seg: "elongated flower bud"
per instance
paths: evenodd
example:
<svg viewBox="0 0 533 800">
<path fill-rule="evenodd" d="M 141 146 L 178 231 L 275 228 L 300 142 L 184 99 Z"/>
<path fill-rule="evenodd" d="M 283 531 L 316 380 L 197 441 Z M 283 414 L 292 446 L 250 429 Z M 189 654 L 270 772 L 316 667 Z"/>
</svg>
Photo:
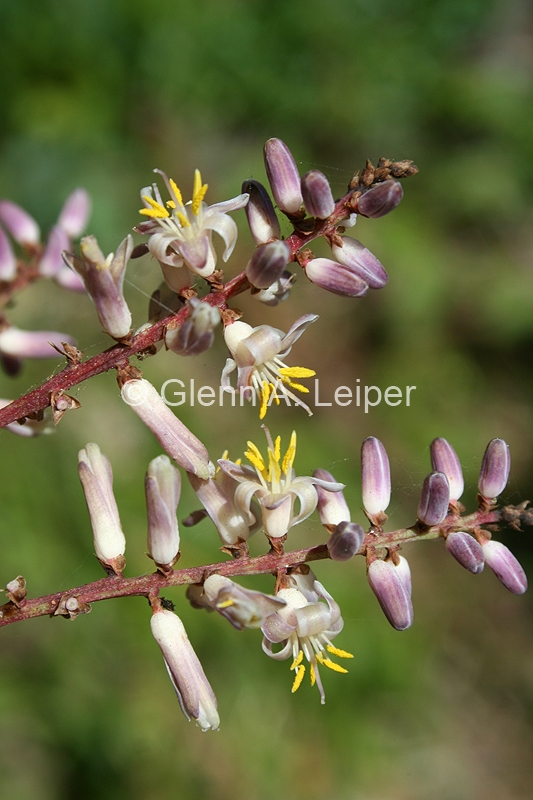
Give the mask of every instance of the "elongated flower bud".
<svg viewBox="0 0 533 800">
<path fill-rule="evenodd" d="M 462 566 L 474 574 L 478 574 L 482 572 L 484 568 L 484 558 L 483 551 L 477 540 L 465 532 L 460 531 L 450 533 L 446 539 L 446 547 L 448 551 L 458 562 Z"/>
<path fill-rule="evenodd" d="M 251 284 L 260 289 L 267 289 L 279 279 L 283 273 L 290 257 L 291 252 L 289 246 L 286 242 L 279 240 L 258 246 L 246 267 L 246 274 Z"/>
<path fill-rule="evenodd" d="M 152 432 L 166 453 L 180 466 L 186 470 L 206 479 L 214 474 L 214 468 L 205 447 L 171 411 L 153 385 L 146 380 L 127 380 L 122 389 L 122 398 L 132 409 Z"/>
<path fill-rule="evenodd" d="M 170 350 L 182 356 L 195 356 L 207 351 L 213 344 L 215 336 L 214 332 L 215 328 L 220 322 L 220 312 L 218 308 L 193 297 L 188 300 L 189 310 L 189 315 L 179 328 L 166 331 L 165 337 L 165 343 Z"/>
<path fill-rule="evenodd" d="M 443 438 L 436 438 L 432 443 L 430 447 L 432 467 L 434 471 L 442 473 L 447 477 L 450 491 L 450 501 L 454 502 L 459 500 L 463 493 L 464 487 L 464 481 L 460 461 L 453 447 Z"/>
<path fill-rule="evenodd" d="M 311 216 L 321 219 L 325 219 L 333 213 L 335 207 L 335 203 L 328 180 L 324 174 L 318 170 L 311 170 L 304 175 L 301 180 L 301 187 L 303 199 L 306 211 Z"/>
<path fill-rule="evenodd" d="M 181 477 L 177 468 L 172 464 L 167 456 L 161 455 L 151 461 L 145 478 L 145 487 L 148 522 L 148 554 L 158 566 L 170 568 L 177 560 L 179 551 L 180 539 L 176 512 L 180 496 L 181 486 Z"/>
<path fill-rule="evenodd" d="M 348 297 L 363 297 L 368 291 L 369 285 L 363 277 L 352 270 L 332 260 L 324 258 L 314 258 L 307 263 L 305 267 L 305 273 L 309 280 L 319 287 L 336 294 Z"/>
<path fill-rule="evenodd" d="M 341 562 L 351 559 L 360 548 L 363 542 L 365 534 L 363 528 L 356 523 L 348 522 L 340 522 L 331 535 L 327 543 L 328 552 L 332 560 Z"/>
<path fill-rule="evenodd" d="M 404 630 L 411 626 L 413 619 L 413 611 L 410 586 L 411 585 L 410 572 L 407 561 L 400 556 L 400 566 L 396 565 L 390 561 L 375 560 L 369 565 L 368 572 L 369 583 L 386 617 L 392 626 L 398 630 Z"/>
<path fill-rule="evenodd" d="M 126 542 L 121 526 L 118 510 L 113 492 L 113 476 L 111 466 L 109 461 L 96 444 L 90 443 L 78 453 L 78 469 L 92 525 L 95 551 L 98 558 L 103 565 L 111 568 L 115 573 L 120 574 L 124 568 L 125 562 L 123 555 L 125 551 Z"/>
<path fill-rule="evenodd" d="M 478 484 L 479 492 L 484 497 L 488 499 L 493 499 L 497 497 L 502 493 L 506 486 L 508 481 L 510 469 L 510 452 L 509 447 L 504 440 L 496 438 L 489 442 L 484 454 Z"/>
<path fill-rule="evenodd" d="M 58 354 L 53 345 L 60 347 L 63 342 L 74 345 L 74 340 L 66 334 L 48 331 L 24 331 L 12 326 L 3 330 L 0 334 L 0 350 L 3 354 L 16 358 L 57 358 Z"/>
<path fill-rule="evenodd" d="M 483 554 L 486 563 L 491 569 L 503 585 L 511 592 L 518 595 L 522 594 L 527 590 L 528 584 L 527 578 L 523 569 L 519 562 L 507 547 L 500 542 L 492 540 L 487 540 L 482 543 Z"/>
<path fill-rule="evenodd" d="M 119 246 L 115 254 L 110 254 L 106 259 L 99 247 L 96 239 L 92 236 L 83 237 L 80 244 L 81 258 L 64 252 L 63 256 L 65 263 L 81 277 L 87 292 L 95 305 L 99 320 L 105 331 L 115 338 L 123 338 L 129 333 L 131 326 L 131 313 L 125 301 L 123 293 L 123 283 L 128 260 L 133 248 L 132 236 L 128 235 Z"/>
<path fill-rule="evenodd" d="M 211 607 L 217 611 L 239 630 L 247 628 L 258 629 L 268 616 L 278 611 L 285 606 L 285 602 L 275 597 L 242 587 L 228 578 L 220 575 L 214 574 L 207 578 L 204 584 L 204 592 Z"/>
<path fill-rule="evenodd" d="M 368 437 L 363 443 L 361 452 L 362 474 L 362 495 L 364 508 L 369 515 L 375 516 L 385 511 L 389 504 L 391 492 L 390 466 L 385 448 L 381 442 L 375 437 Z"/>
<path fill-rule="evenodd" d="M 433 472 L 425 478 L 418 508 L 418 519 L 425 525 L 430 527 L 442 523 L 447 516 L 450 498 L 450 492 L 448 480 L 444 474 L 440 472 Z"/>
<path fill-rule="evenodd" d="M 91 209 L 91 202 L 88 193 L 82 188 L 77 188 L 67 198 L 60 213 L 58 220 L 58 224 L 70 238 L 75 239 L 80 236 L 85 228 Z"/>
<path fill-rule="evenodd" d="M 268 192 L 260 182 L 253 180 L 246 180 L 242 186 L 242 192 L 249 194 L 249 200 L 245 210 L 250 230 L 256 244 L 261 244 L 267 242 L 272 239 L 279 239 L 281 235 L 280 225 Z"/>
<path fill-rule="evenodd" d="M 64 250 L 70 247 L 70 238 L 60 225 L 55 225 L 50 232 L 44 252 L 39 262 L 39 273 L 45 277 L 54 277 L 63 269 L 64 265 L 62 254 Z"/>
<path fill-rule="evenodd" d="M 17 268 L 17 261 L 12 247 L 8 237 L 1 227 L 0 230 L 0 280 L 5 281 L 11 281 L 15 276 Z"/>
<path fill-rule="evenodd" d="M 17 243 L 24 246 L 30 246 L 39 244 L 40 240 L 40 230 L 37 223 L 26 211 L 16 204 L 7 200 L 2 200 L 0 203 L 0 220 Z"/>
<path fill-rule="evenodd" d="M 395 208 L 401 201 L 403 197 L 403 189 L 399 181 L 387 180 L 377 184 L 365 192 L 359 199 L 357 205 L 357 211 L 364 216 L 371 218 L 378 218 L 387 214 Z"/>
<path fill-rule="evenodd" d="M 220 723 L 215 695 L 206 677 L 200 662 L 189 640 L 181 620 L 171 611 L 159 607 L 154 609 L 151 621 L 152 633 L 162 652 L 168 672 L 180 704 L 181 710 L 189 722 L 192 717 L 203 731 L 211 729 L 218 730 Z"/>
<path fill-rule="evenodd" d="M 380 261 L 359 241 L 350 237 L 342 236 L 342 246 L 335 244 L 332 245 L 332 254 L 339 263 L 348 268 L 356 275 L 363 279 L 371 288 L 376 289 L 382 288 L 388 281 L 388 275 Z"/>
<path fill-rule="evenodd" d="M 318 496 L 318 505 L 317 507 L 321 523 L 326 526 L 336 526 L 340 523 L 351 520 L 350 511 L 345 499 L 342 491 L 334 492 L 328 491 L 320 485 L 315 486 Z M 328 482 L 335 483 L 335 478 L 327 471 L 323 469 L 315 469 L 313 473 L 313 477 Z"/>
<path fill-rule="evenodd" d="M 281 210 L 290 214 L 297 214 L 303 202 L 301 191 L 300 178 L 297 166 L 289 149 L 281 139 L 271 138 L 265 143 L 264 150 L 265 167 L 275 201 Z"/>
</svg>

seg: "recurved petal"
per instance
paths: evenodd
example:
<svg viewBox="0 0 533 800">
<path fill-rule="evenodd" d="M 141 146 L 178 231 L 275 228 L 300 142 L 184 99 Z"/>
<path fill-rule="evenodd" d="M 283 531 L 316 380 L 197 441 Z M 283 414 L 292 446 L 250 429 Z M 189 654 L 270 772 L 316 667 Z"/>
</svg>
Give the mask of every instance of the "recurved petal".
<svg viewBox="0 0 533 800">
<path fill-rule="evenodd" d="M 249 193 L 243 193 L 229 200 L 210 205 L 204 213 L 204 221 L 209 218 L 209 217 L 214 210 L 225 214 L 243 208 L 247 205 L 249 198 Z"/>
<path fill-rule="evenodd" d="M 238 229 L 234 220 L 225 214 L 219 213 L 214 213 L 204 218 L 203 228 L 217 233 L 221 236 L 225 243 L 225 249 L 222 257 L 225 263 L 228 260 L 234 248 L 238 235 Z"/>
<path fill-rule="evenodd" d="M 314 314 L 306 314 L 295 321 L 281 342 L 282 352 L 280 355 L 286 355 L 290 350 L 294 344 L 300 337 L 303 334 L 307 327 L 318 319 L 318 315 Z"/>
<path fill-rule="evenodd" d="M 312 478 L 300 477 L 292 481 L 290 485 L 290 491 L 296 495 L 300 502 L 300 509 L 298 514 L 293 520 L 292 525 L 296 525 L 310 516 L 316 508 L 318 503 L 318 496 L 317 491 L 314 486 Z"/>
</svg>

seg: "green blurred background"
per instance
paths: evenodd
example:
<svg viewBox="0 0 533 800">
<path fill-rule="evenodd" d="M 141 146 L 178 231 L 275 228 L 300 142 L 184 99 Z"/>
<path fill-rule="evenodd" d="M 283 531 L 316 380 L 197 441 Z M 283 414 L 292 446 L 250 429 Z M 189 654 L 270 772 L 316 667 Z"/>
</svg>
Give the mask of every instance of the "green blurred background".
<svg viewBox="0 0 533 800">
<path fill-rule="evenodd" d="M 532 496 L 533 192 L 533 18 L 528 0 L 372 0 L 226 0 L 54 0 L 0 0 L 0 194 L 24 205 L 48 231 L 67 193 L 80 184 L 90 191 L 95 205 L 89 229 L 109 253 L 138 220 L 139 188 L 150 182 L 154 166 L 167 170 L 188 195 L 194 167 L 201 167 L 212 203 L 238 194 L 243 178 L 263 179 L 262 144 L 273 135 L 288 142 L 303 172 L 316 167 L 326 172 L 338 196 L 367 157 L 412 158 L 421 173 L 405 182 L 405 201 L 389 218 L 359 221 L 356 235 L 386 264 L 391 283 L 359 301 L 322 293 L 300 276 L 289 302 L 272 310 L 244 297 L 235 302 L 253 324 L 270 323 L 285 329 L 303 312 L 321 314 L 295 349 L 290 361 L 317 369 L 325 399 L 338 384 L 417 385 L 411 408 L 319 408 L 311 420 L 300 410 L 269 412 L 272 433 L 300 432 L 296 469 L 303 475 L 322 465 L 346 483 L 355 518 L 361 522 L 359 454 L 362 438 L 376 434 L 390 450 L 394 487 L 390 526 L 412 523 L 434 436 L 448 437 L 464 462 L 467 507 L 473 508 L 480 459 L 488 439 L 503 436 L 511 446 L 514 465 L 505 501 L 517 503 Z M 204 734 L 183 719 L 148 627 L 149 609 L 141 598 L 101 603 L 75 622 L 40 619 L 3 629 L 0 653 L 0 796 L 29 800 L 269 799 L 283 795 L 299 800 L 525 800 L 532 795 L 533 652 L 531 598 L 510 596 L 489 571 L 476 578 L 462 571 L 438 542 L 404 549 L 413 570 L 415 625 L 402 635 L 388 626 L 367 586 L 362 563 L 318 564 L 315 572 L 341 604 L 346 624 L 338 645 L 356 654 L 347 676 L 325 675 L 326 707 L 306 684 L 292 697 L 289 662 L 273 663 L 261 653 L 259 632 L 236 633 L 223 619 L 191 610 L 179 589 L 170 592 L 219 699 L 221 732 Z M 76 467 L 77 450 L 88 441 L 97 441 L 111 460 L 128 550 L 127 575 L 151 570 L 145 551 L 144 470 L 159 447 L 121 400 L 113 375 L 103 375 L 76 390 L 83 409 L 67 415 L 54 436 L 29 441 L 2 432 L 1 529 L 2 581 L 24 574 L 33 597 L 100 578 Z M 10 317 L 21 326 L 71 331 L 87 356 L 109 346 L 88 299 L 39 284 L 18 297 Z M 213 459 L 228 446 L 232 458 L 242 453 L 247 437 L 262 444 L 255 412 L 181 407 L 180 416 L 208 445 Z M 164 353 L 140 366 L 157 386 L 170 377 L 216 386 L 226 353 L 221 342 L 195 361 Z M 127 294 L 138 326 L 146 320 L 146 298 L 160 281 L 156 267 L 145 257 L 130 264 Z M 218 540 L 208 522 L 182 532 L 183 566 L 218 560 Z M 18 379 L 2 378 L 1 396 L 16 397 L 58 367 L 52 361 L 28 364 Z M 242 270 L 253 247 L 240 212 L 241 237 L 225 274 Z M 501 537 L 532 571 L 531 535 L 506 532 Z M 295 548 L 324 540 L 315 519 L 290 533 Z M 198 506 L 185 486 L 180 517 Z M 266 578 L 246 584 L 269 591 L 273 583 Z"/>
</svg>

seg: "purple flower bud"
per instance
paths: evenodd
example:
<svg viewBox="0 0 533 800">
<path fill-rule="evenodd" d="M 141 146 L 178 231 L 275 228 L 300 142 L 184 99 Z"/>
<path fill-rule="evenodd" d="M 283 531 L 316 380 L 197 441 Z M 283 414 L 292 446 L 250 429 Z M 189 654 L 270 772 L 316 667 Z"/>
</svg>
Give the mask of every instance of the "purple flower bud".
<svg viewBox="0 0 533 800">
<path fill-rule="evenodd" d="M 378 218 L 387 214 L 395 208 L 401 201 L 403 197 L 403 189 L 400 183 L 394 180 L 386 180 L 375 185 L 364 193 L 359 199 L 357 205 L 357 211 L 364 216 L 371 218 Z"/>
<path fill-rule="evenodd" d="M 11 235 L 16 242 L 22 245 L 37 245 L 40 241 L 40 230 L 38 224 L 26 211 L 16 204 L 7 200 L 2 200 L 0 203 L 0 219 Z"/>
<path fill-rule="evenodd" d="M 413 609 L 410 590 L 410 571 L 406 560 L 400 557 L 400 565 L 396 565 L 390 561 L 375 560 L 368 566 L 368 577 L 369 583 L 386 617 L 392 626 L 398 630 L 404 630 L 410 627 L 413 621 Z"/>
<path fill-rule="evenodd" d="M 292 286 L 294 282 L 294 275 L 287 270 L 284 270 L 280 278 L 267 288 L 254 292 L 252 296 L 257 300 L 268 306 L 275 306 L 284 301 L 289 297 Z"/>
<path fill-rule="evenodd" d="M 192 297 L 188 300 L 189 315 L 179 328 L 168 330 L 165 335 L 165 343 L 170 350 L 182 356 L 196 356 L 206 351 L 212 346 L 214 339 L 214 329 L 220 322 L 220 310 L 216 307 Z"/>
<path fill-rule="evenodd" d="M 425 525 L 430 527 L 442 523 L 446 517 L 448 512 L 450 497 L 450 491 L 447 476 L 440 472 L 433 472 L 425 478 L 418 508 L 418 519 Z"/>
<path fill-rule="evenodd" d="M 1 227 L 0 230 L 0 280 L 5 281 L 10 281 L 15 277 L 17 268 L 17 261 L 9 239 Z"/>
<path fill-rule="evenodd" d="M 430 447 L 432 467 L 434 471 L 440 472 L 447 476 L 450 490 L 450 502 L 458 501 L 462 495 L 464 488 L 464 481 L 460 462 L 456 453 L 452 446 L 443 438 L 436 438 L 432 443 Z"/>
<path fill-rule="evenodd" d="M 181 477 L 178 469 L 172 464 L 167 456 L 161 455 L 152 460 L 149 465 L 145 478 L 145 487 L 148 522 L 148 554 L 158 566 L 170 568 L 177 560 L 179 549 L 180 539 L 176 512 L 180 496 L 181 486 Z"/>
<path fill-rule="evenodd" d="M 334 261 L 324 258 L 314 258 L 305 265 L 305 273 L 309 280 L 319 287 L 336 294 L 348 297 L 360 297 L 365 295 L 368 291 L 369 286 L 366 281 L 352 270 Z"/>
<path fill-rule="evenodd" d="M 528 585 L 527 578 L 523 569 L 519 562 L 507 547 L 500 542 L 492 540 L 487 540 L 482 543 L 483 554 L 486 562 L 499 580 L 508 590 L 514 594 L 523 594 L 527 589 Z"/>
<path fill-rule="evenodd" d="M 350 521 L 351 517 L 350 512 L 342 491 L 332 492 L 320 485 L 315 485 L 318 497 L 318 505 L 317 507 L 321 523 L 327 526 L 336 526 L 345 521 Z M 313 477 L 331 483 L 335 483 L 335 478 L 327 471 L 323 469 L 315 469 L 313 473 Z"/>
<path fill-rule="evenodd" d="M 450 533 L 446 539 L 446 548 L 455 559 L 466 569 L 475 574 L 481 573 L 484 568 L 484 557 L 483 550 L 475 538 L 464 531 Z"/>
<path fill-rule="evenodd" d="M 179 466 L 206 480 L 214 474 L 214 466 L 209 460 L 209 456 L 205 447 L 172 412 L 154 386 L 144 379 L 127 381 L 122 388 L 122 398 L 133 410 L 152 432 L 163 448 Z"/>
<path fill-rule="evenodd" d="M 70 238 L 75 239 L 79 237 L 85 228 L 91 209 L 91 204 L 89 196 L 83 188 L 77 188 L 67 198 L 60 213 L 58 220 L 58 224 Z"/>
<path fill-rule="evenodd" d="M 250 230 L 256 244 L 261 244 L 267 242 L 271 239 L 279 239 L 281 235 L 280 225 L 277 217 L 270 197 L 265 188 L 260 182 L 253 180 L 243 181 L 242 192 L 249 194 L 249 200 L 245 210 Z"/>
<path fill-rule="evenodd" d="M 264 150 L 265 167 L 275 200 L 280 210 L 292 215 L 298 212 L 303 202 L 301 191 L 300 178 L 297 166 L 289 149 L 281 139 L 271 138 L 265 143 Z"/>
<path fill-rule="evenodd" d="M 510 452 L 509 447 L 504 440 L 496 438 L 489 442 L 484 454 L 478 484 L 479 492 L 484 497 L 488 499 L 493 499 L 497 497 L 502 493 L 506 486 L 508 481 L 510 469 Z"/>
<path fill-rule="evenodd" d="M 332 245 L 332 252 L 335 258 L 341 264 L 363 279 L 371 288 L 376 289 L 382 288 L 388 281 L 388 276 L 383 266 L 375 256 L 357 240 L 350 237 L 342 236 L 342 246 Z"/>
<path fill-rule="evenodd" d="M 375 516 L 385 511 L 390 502 L 391 488 L 390 467 L 388 457 L 384 446 L 376 437 L 369 437 L 364 440 L 361 453 L 362 473 L 362 491 L 363 505 L 368 515 Z"/>
<path fill-rule="evenodd" d="M 335 203 L 328 180 L 324 174 L 318 170 L 311 170 L 304 175 L 301 180 L 301 187 L 303 199 L 306 211 L 311 216 L 321 219 L 327 219 L 333 212 L 335 207 Z"/>
<path fill-rule="evenodd" d="M 258 246 L 246 267 L 246 274 L 251 284 L 260 289 L 267 289 L 279 279 L 284 271 L 290 257 L 291 251 L 289 246 L 286 242 L 279 240 L 263 244 Z"/>
<path fill-rule="evenodd" d="M 60 347 L 63 342 L 74 344 L 74 340 L 66 334 L 48 331 L 24 331 L 12 326 L 3 330 L 0 334 L 0 350 L 3 354 L 16 358 L 57 358 L 57 351 L 53 346 Z"/>
<path fill-rule="evenodd" d="M 64 264 L 62 255 L 63 251 L 70 247 L 70 241 L 69 237 L 62 227 L 55 225 L 50 232 L 45 249 L 39 263 L 39 273 L 45 277 L 55 277 L 64 268 Z"/>
<path fill-rule="evenodd" d="M 365 534 L 363 528 L 356 523 L 346 522 L 339 523 L 331 535 L 327 543 L 328 552 L 332 560 L 341 562 L 348 560 L 355 555 L 360 548 L 363 542 Z"/>
</svg>

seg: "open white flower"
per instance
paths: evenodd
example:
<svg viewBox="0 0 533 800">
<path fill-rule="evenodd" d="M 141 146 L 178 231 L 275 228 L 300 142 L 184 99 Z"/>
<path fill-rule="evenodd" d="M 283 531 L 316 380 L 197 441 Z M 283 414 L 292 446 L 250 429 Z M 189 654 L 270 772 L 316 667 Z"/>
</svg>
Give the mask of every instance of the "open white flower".
<svg viewBox="0 0 533 800">
<path fill-rule="evenodd" d="M 338 604 L 318 581 L 314 581 L 313 589 L 318 601 L 313 602 L 306 598 L 303 592 L 294 587 L 283 589 L 275 596 L 287 604 L 267 618 L 261 627 L 264 635 L 262 646 L 265 653 L 274 660 L 284 660 L 292 656 L 291 670 L 296 673 L 292 688 L 293 693 L 300 687 L 305 673 L 304 657 L 309 663 L 311 685 L 317 684 L 320 692 L 322 705 L 325 701 L 325 696 L 319 673 L 318 664 L 340 673 L 347 673 L 346 669 L 331 660 L 327 654 L 333 654 L 340 658 L 353 658 L 352 654 L 332 646 L 331 640 L 340 633 L 343 627 L 343 622 Z M 274 652 L 271 646 L 276 643 L 282 643 L 281 650 Z M 320 598 L 326 601 L 320 603 Z"/>
<path fill-rule="evenodd" d="M 310 392 L 307 387 L 293 381 L 294 378 L 306 378 L 316 375 L 314 370 L 303 367 L 287 367 L 283 360 L 290 352 L 293 345 L 300 337 L 308 326 L 319 318 L 316 314 L 307 314 L 296 320 L 287 333 L 268 325 L 262 325 L 254 328 L 246 323 L 238 321 L 228 325 L 224 331 L 225 340 L 232 357 L 227 359 L 221 378 L 221 387 L 231 387 L 229 374 L 238 369 L 237 388 L 250 399 L 255 395 L 260 399 L 260 420 L 264 417 L 273 399 L 279 406 L 280 400 L 279 394 L 301 406 L 312 416 L 310 408 L 289 389 L 295 389 L 303 393 Z"/>
<path fill-rule="evenodd" d="M 243 208 L 248 203 L 249 195 L 245 193 L 227 201 L 209 206 L 203 201 L 209 185 L 203 184 L 199 170 L 195 170 L 192 200 L 184 204 L 181 192 L 174 180 L 168 178 L 164 171 L 154 170 L 162 176 L 171 199 L 164 203 L 156 184 L 141 191 L 141 197 L 145 207 L 139 211 L 144 216 L 149 217 L 149 221 L 140 224 L 136 229 L 139 233 L 149 234 L 148 249 L 162 264 L 177 267 L 185 265 L 191 270 L 202 277 L 208 277 L 214 272 L 216 265 L 216 254 L 212 242 L 213 230 L 223 238 L 225 245 L 223 260 L 228 261 L 237 240 L 238 231 L 234 220 L 227 216 L 228 212 Z"/>
<path fill-rule="evenodd" d="M 290 444 L 282 460 L 281 457 L 281 436 L 274 441 L 265 427 L 268 445 L 268 468 L 257 446 L 248 440 L 247 444 L 249 449 L 244 453 L 254 469 L 221 458 L 218 463 L 224 472 L 239 483 L 234 494 L 235 505 L 247 515 L 249 525 L 253 525 L 256 519 L 251 509 L 252 500 L 256 498 L 260 506 L 265 533 L 272 539 L 285 536 L 290 528 L 308 518 L 317 507 L 318 499 L 315 483 L 333 492 L 342 490 L 345 486 L 339 483 L 324 481 L 314 477 L 296 477 L 293 467 L 296 450 L 296 432 L 292 433 Z M 299 511 L 295 509 L 295 499 L 299 500 Z"/>
</svg>

